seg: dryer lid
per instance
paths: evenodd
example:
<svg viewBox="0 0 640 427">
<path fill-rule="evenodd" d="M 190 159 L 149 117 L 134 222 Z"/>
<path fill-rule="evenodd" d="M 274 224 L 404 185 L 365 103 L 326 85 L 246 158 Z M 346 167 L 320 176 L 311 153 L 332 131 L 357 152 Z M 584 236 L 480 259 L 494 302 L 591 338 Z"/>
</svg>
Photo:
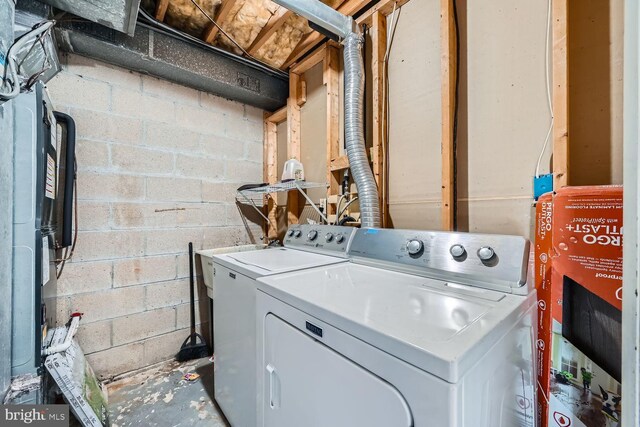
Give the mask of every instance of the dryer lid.
<svg viewBox="0 0 640 427">
<path fill-rule="evenodd" d="M 214 261 L 222 261 L 227 267 L 246 275 L 250 277 L 257 277 L 288 272 L 293 270 L 304 269 L 346 261 L 345 259 L 284 248 L 272 248 L 268 249 L 253 251 L 232 253 L 214 257 Z"/>
<path fill-rule="evenodd" d="M 522 307 L 533 304 L 530 298 L 436 280 L 350 263 L 319 269 L 314 269 L 259 279 L 259 289 L 382 350 L 447 381 L 454 383 L 509 330 L 515 325 L 523 314 Z"/>
</svg>

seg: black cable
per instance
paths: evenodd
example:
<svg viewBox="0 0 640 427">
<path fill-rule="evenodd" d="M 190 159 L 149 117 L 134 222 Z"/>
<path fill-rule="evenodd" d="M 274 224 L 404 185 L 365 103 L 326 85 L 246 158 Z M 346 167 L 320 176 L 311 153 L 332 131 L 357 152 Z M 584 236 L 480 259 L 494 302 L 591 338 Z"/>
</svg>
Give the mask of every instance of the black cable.
<svg viewBox="0 0 640 427">
<path fill-rule="evenodd" d="M 452 0 L 453 4 L 453 13 L 456 41 L 456 65 L 454 103 L 453 143 L 453 229 L 457 231 L 458 229 L 458 184 L 457 179 L 458 173 L 457 151 L 458 143 L 458 127 L 459 105 L 459 93 L 460 71 L 460 36 L 458 15 L 457 4 L 457 0 Z"/>
</svg>

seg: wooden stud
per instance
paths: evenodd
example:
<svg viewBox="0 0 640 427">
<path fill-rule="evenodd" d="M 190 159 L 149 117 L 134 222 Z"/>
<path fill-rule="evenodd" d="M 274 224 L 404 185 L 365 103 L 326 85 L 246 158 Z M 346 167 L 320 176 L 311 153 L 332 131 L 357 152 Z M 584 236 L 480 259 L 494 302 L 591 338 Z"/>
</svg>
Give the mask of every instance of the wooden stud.
<svg viewBox="0 0 640 427">
<path fill-rule="evenodd" d="M 300 160 L 301 156 L 300 137 L 300 107 L 297 101 L 299 97 L 299 82 L 300 76 L 294 73 L 290 73 L 289 86 L 289 97 L 287 101 L 287 159 L 295 158 Z M 289 225 L 298 223 L 305 204 L 304 199 L 297 190 L 289 191 L 287 199 L 287 216 Z"/>
<path fill-rule="evenodd" d="M 408 2 L 410 0 L 380 0 L 380 1 L 360 16 L 356 21 L 359 25 L 365 24 L 369 26 L 373 26 L 373 21 L 372 19 L 374 14 L 379 13 L 383 15 L 383 16 L 387 16 L 392 13 L 395 4 L 396 9 L 398 9 Z"/>
<path fill-rule="evenodd" d="M 264 182 L 272 184 L 278 181 L 277 160 L 278 156 L 277 149 L 277 123 L 271 120 L 273 116 L 265 112 L 264 129 L 264 163 L 263 176 Z M 265 224 L 265 233 L 269 239 L 277 238 L 277 220 L 276 213 L 277 207 L 272 196 L 266 199 L 267 205 L 267 213 L 270 223 Z"/>
<path fill-rule="evenodd" d="M 158 0 L 156 4 L 155 17 L 155 19 L 163 23 L 169 3 L 169 0 Z"/>
<path fill-rule="evenodd" d="M 553 44 L 552 63 L 552 74 L 553 90 L 552 101 L 554 113 L 553 142 L 553 161 L 554 191 L 570 184 L 569 151 L 569 128 L 568 57 L 568 0 L 552 0 L 552 40 Z"/>
<path fill-rule="evenodd" d="M 280 109 L 270 114 L 267 114 L 266 120 L 267 120 L 273 123 L 278 124 L 283 122 L 286 121 L 287 117 L 287 107 L 285 106 Z"/>
<path fill-rule="evenodd" d="M 309 55 L 297 63 L 291 66 L 290 72 L 296 74 L 301 75 L 321 62 L 325 60 L 325 54 L 326 44 L 322 44 Z"/>
<path fill-rule="evenodd" d="M 347 156 L 346 155 L 342 155 L 331 159 L 330 163 L 330 167 L 332 171 L 338 171 L 346 169 L 350 167 L 349 161 Z"/>
<path fill-rule="evenodd" d="M 327 44 L 325 50 L 325 55 L 323 63 L 323 84 L 325 85 L 327 100 L 326 133 L 327 137 L 327 182 L 329 186 L 327 190 L 327 197 L 338 194 L 339 192 L 340 180 L 339 171 L 331 169 L 332 160 L 339 157 L 341 140 L 340 129 L 340 69 L 339 48 L 332 44 Z M 336 215 L 335 206 L 327 205 L 327 215 Z"/>
<path fill-rule="evenodd" d="M 237 0 L 225 0 L 220 6 L 218 10 L 215 15 L 214 20 L 219 26 L 223 26 L 224 22 L 233 8 Z M 219 31 L 219 27 L 212 23 L 211 22 L 203 34 L 203 39 L 206 43 L 211 44 L 215 39 Z"/>
<path fill-rule="evenodd" d="M 384 79 L 384 59 L 387 47 L 387 20 L 385 15 L 378 11 L 372 15 L 370 31 L 372 46 L 371 72 L 372 78 L 373 126 L 372 151 L 372 168 L 374 177 L 378 188 L 380 203 L 382 225 L 386 228 L 388 213 L 386 191 L 387 186 L 385 176 L 385 162 L 386 152 L 385 148 L 386 132 L 384 97 L 385 88 Z"/>
<path fill-rule="evenodd" d="M 455 25 L 453 7 L 453 0 L 441 0 L 441 35 L 442 51 L 441 64 L 442 88 L 442 140 L 441 144 L 442 162 L 442 202 L 441 213 L 442 229 L 451 232 L 454 228 L 455 209 L 454 190 L 454 125 L 456 105 L 455 94 L 457 62 Z"/>
<path fill-rule="evenodd" d="M 297 103 L 299 107 L 301 107 L 306 103 L 307 99 L 307 87 L 306 80 L 304 76 L 305 75 L 299 75 L 299 87 L 297 93 L 298 98 L 297 99 Z"/>
<path fill-rule="evenodd" d="M 261 30 L 247 50 L 252 56 L 275 34 L 278 29 L 282 27 L 287 20 L 294 14 L 283 7 L 280 7 L 271 17 L 266 24 Z"/>
</svg>

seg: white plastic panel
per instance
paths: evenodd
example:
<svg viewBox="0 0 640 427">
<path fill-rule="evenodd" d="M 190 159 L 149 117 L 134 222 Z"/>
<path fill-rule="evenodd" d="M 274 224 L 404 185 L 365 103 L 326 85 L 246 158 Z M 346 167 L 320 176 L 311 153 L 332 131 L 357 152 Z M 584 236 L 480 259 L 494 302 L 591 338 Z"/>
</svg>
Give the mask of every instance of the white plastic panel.
<svg viewBox="0 0 640 427">
<path fill-rule="evenodd" d="M 264 386 L 262 403 L 264 414 L 264 427 L 351 427 L 356 426 L 379 427 L 409 427 L 414 425 L 408 404 L 395 387 L 278 318 L 271 314 L 266 317 L 264 350 L 266 363 L 261 368 Z"/>
<path fill-rule="evenodd" d="M 226 255 L 230 258 L 243 265 L 250 267 L 257 267 L 263 270 L 265 275 L 289 271 L 296 269 L 308 268 L 319 265 L 328 264 L 342 260 L 322 255 L 309 253 L 301 251 L 279 248 L 277 249 L 271 249 L 237 253 Z"/>
<path fill-rule="evenodd" d="M 233 273 L 225 268 L 215 264 L 216 279 L 219 283 L 214 301 L 214 346 L 216 368 L 214 372 L 215 398 L 227 418 L 233 426 L 252 426 L 256 424 L 256 360 L 255 281 L 245 276 Z"/>
</svg>

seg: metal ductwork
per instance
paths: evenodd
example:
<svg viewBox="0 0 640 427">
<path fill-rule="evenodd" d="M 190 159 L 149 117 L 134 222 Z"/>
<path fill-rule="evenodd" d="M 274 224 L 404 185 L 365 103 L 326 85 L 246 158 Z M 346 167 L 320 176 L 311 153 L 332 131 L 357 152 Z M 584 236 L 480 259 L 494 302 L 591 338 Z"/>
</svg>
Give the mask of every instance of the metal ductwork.
<svg viewBox="0 0 640 427">
<path fill-rule="evenodd" d="M 365 146 L 364 127 L 364 70 L 362 50 L 363 46 L 363 36 L 357 33 L 357 29 L 352 18 L 346 16 L 317 0 L 272 0 L 276 3 L 306 18 L 311 22 L 326 30 L 338 36 L 344 45 L 345 87 L 345 143 L 351 171 L 358 190 L 362 227 L 380 227 L 381 219 L 377 185 L 370 167 Z"/>
</svg>

